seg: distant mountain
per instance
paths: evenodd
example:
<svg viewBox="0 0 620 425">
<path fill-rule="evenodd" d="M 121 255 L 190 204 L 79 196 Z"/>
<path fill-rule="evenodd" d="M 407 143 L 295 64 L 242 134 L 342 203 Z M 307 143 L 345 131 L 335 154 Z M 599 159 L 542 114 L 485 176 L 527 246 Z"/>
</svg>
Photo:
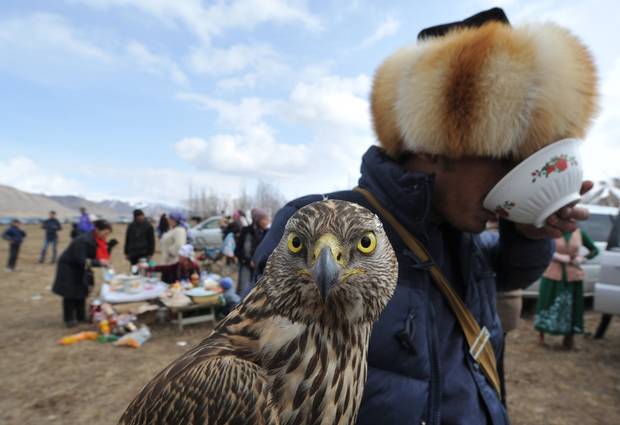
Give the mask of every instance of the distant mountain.
<svg viewBox="0 0 620 425">
<path fill-rule="evenodd" d="M 55 201 L 69 209 L 79 212 L 80 207 L 85 207 L 88 213 L 97 215 L 99 217 L 110 218 L 125 214 L 123 214 L 118 212 L 104 204 L 87 200 L 77 196 L 48 196 L 48 198 Z"/>
<path fill-rule="evenodd" d="M 24 192 L 10 186 L 0 185 L 0 217 L 38 218 L 47 217 L 49 211 L 54 210 L 60 218 L 65 219 L 78 215 L 77 211 L 67 207 L 44 195 L 40 195 Z"/>
<path fill-rule="evenodd" d="M 163 213 L 172 211 L 177 208 L 168 205 L 157 203 L 141 203 L 133 205 L 123 201 L 113 200 L 106 200 L 98 202 L 88 200 L 81 197 L 70 195 L 62 196 L 56 195 L 50 196 L 25 192 L 10 186 L 0 185 L 0 217 L 35 218 L 46 218 L 49 211 L 54 210 L 60 219 L 69 219 L 79 216 L 79 207 L 85 207 L 90 214 L 115 221 L 131 219 L 133 210 L 139 208 L 143 210 L 147 216 L 157 218 Z"/>
<path fill-rule="evenodd" d="M 137 207 L 123 201 L 113 200 L 105 200 L 96 203 L 103 207 L 107 208 L 116 212 L 121 215 L 132 215 L 133 210 Z"/>
</svg>

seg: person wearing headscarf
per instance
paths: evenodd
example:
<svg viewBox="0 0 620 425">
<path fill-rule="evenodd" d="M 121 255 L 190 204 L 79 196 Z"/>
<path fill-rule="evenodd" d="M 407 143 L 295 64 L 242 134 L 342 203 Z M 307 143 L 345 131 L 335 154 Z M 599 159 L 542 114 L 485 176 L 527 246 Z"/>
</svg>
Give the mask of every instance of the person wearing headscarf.
<svg viewBox="0 0 620 425">
<path fill-rule="evenodd" d="M 541 278 L 534 325 L 539 332 L 541 343 L 544 342 L 544 334 L 563 335 L 563 348 L 570 350 L 574 345 L 574 334 L 580 334 L 584 332 L 584 309 L 583 286 L 584 272 L 580 266 L 585 260 L 596 257 L 599 253 L 598 249 L 586 232 L 581 229 L 577 229 L 573 232 L 566 232 L 559 238 L 555 240 L 556 250 L 551 263 Z M 582 246 L 588 249 L 588 254 L 583 258 L 580 253 Z"/>
<path fill-rule="evenodd" d="M 148 272 L 161 272 L 161 280 L 166 283 L 171 284 L 177 281 L 190 280 L 193 274 L 200 275 L 200 266 L 194 259 L 194 251 L 193 246 L 189 244 L 185 244 L 179 248 L 177 254 L 179 260 L 171 264 L 148 267 L 143 268 Z"/>
<path fill-rule="evenodd" d="M 181 247 L 187 243 L 187 235 L 185 215 L 182 212 L 177 211 L 170 213 L 167 219 L 169 227 L 169 230 L 165 233 L 163 235 L 160 242 L 160 246 L 162 253 L 162 264 L 166 265 L 176 263 L 178 260 L 178 253 Z"/>
<path fill-rule="evenodd" d="M 245 212 L 239 209 L 233 212 L 232 217 L 233 222 L 239 223 L 238 224 L 239 228 L 241 228 L 245 227 L 249 224 L 246 218 Z"/>
</svg>

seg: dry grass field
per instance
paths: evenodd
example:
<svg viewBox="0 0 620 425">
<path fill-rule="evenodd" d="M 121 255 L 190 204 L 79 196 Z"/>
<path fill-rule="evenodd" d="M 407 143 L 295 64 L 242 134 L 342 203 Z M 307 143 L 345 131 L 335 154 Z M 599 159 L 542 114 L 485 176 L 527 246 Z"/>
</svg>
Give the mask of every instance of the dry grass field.
<svg viewBox="0 0 620 425">
<path fill-rule="evenodd" d="M 60 299 L 49 291 L 55 270 L 53 265 L 36 263 L 44 234 L 37 226 L 25 226 L 28 236 L 22 248 L 17 271 L 13 273 L 4 272 L 8 245 L 2 240 L 0 248 L 0 424 L 40 424 L 93 425 L 114 424 L 133 395 L 158 371 L 209 333 L 209 325 L 190 325 L 182 334 L 169 324 L 152 326 L 153 338 L 139 349 L 118 348 L 108 344 L 84 342 L 71 346 L 58 346 L 55 341 L 68 333 L 62 324 Z M 549 338 L 547 347 L 539 347 L 531 320 L 522 320 L 518 330 L 509 335 L 507 346 L 508 403 L 513 425 L 620 424 L 620 319 L 615 319 L 604 341 L 596 341 L 586 336 L 577 338 L 578 350 L 571 352 L 561 351 L 559 339 Z M 113 253 L 113 265 L 117 271 L 128 271 L 120 244 Z M 588 330 L 593 331 L 599 316 L 589 312 L 586 318 Z M 113 236 L 122 241 L 124 237 L 124 227 L 116 224 Z M 61 235 L 61 250 L 69 239 L 67 227 Z M 185 346 L 177 345 L 180 341 L 187 342 Z"/>
</svg>

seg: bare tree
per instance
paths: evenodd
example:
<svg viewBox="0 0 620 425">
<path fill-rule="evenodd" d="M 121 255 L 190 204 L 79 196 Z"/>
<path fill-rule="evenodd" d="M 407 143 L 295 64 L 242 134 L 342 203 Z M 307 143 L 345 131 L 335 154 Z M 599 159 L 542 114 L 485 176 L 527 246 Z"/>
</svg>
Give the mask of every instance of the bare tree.
<svg viewBox="0 0 620 425">
<path fill-rule="evenodd" d="M 226 198 L 219 195 L 211 188 L 202 187 L 199 192 L 193 190 L 192 186 L 189 187 L 189 197 L 186 203 L 190 217 L 205 218 L 215 215 L 219 215 L 222 211 L 226 211 L 228 208 L 228 202 Z"/>
<path fill-rule="evenodd" d="M 255 207 L 259 207 L 265 210 L 268 214 L 273 216 L 276 212 L 285 202 L 284 196 L 280 192 L 277 186 L 263 181 L 259 181 L 256 188 L 256 193 L 254 201 Z"/>
<path fill-rule="evenodd" d="M 285 201 L 283 196 L 275 185 L 263 181 L 259 181 L 256 187 L 255 196 L 249 194 L 246 187 L 244 186 L 239 197 L 230 202 L 226 197 L 219 195 L 211 188 L 202 187 L 198 192 L 190 185 L 189 188 L 189 197 L 186 203 L 190 217 L 205 218 L 223 213 L 222 212 L 230 212 L 231 207 L 237 209 L 247 212 L 252 208 L 257 207 L 264 209 L 268 214 L 273 215 L 283 205 Z"/>
<path fill-rule="evenodd" d="M 252 197 L 248 192 L 246 186 L 244 185 L 241 190 L 241 195 L 233 201 L 233 208 L 236 210 L 240 210 L 245 212 L 250 210 L 254 205 L 254 201 Z"/>
</svg>

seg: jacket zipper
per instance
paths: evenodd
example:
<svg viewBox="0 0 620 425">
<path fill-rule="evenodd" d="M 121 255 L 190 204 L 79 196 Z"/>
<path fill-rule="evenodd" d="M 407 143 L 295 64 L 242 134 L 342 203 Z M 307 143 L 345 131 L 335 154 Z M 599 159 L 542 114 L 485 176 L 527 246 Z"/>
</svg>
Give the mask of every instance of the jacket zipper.
<svg viewBox="0 0 620 425">
<path fill-rule="evenodd" d="M 435 326 L 434 315 L 434 310 L 430 304 L 428 309 L 429 315 L 429 341 L 431 365 L 431 378 L 430 387 L 428 425 L 440 425 L 440 404 L 441 390 L 440 385 L 441 379 L 438 356 L 438 344 Z"/>
</svg>

